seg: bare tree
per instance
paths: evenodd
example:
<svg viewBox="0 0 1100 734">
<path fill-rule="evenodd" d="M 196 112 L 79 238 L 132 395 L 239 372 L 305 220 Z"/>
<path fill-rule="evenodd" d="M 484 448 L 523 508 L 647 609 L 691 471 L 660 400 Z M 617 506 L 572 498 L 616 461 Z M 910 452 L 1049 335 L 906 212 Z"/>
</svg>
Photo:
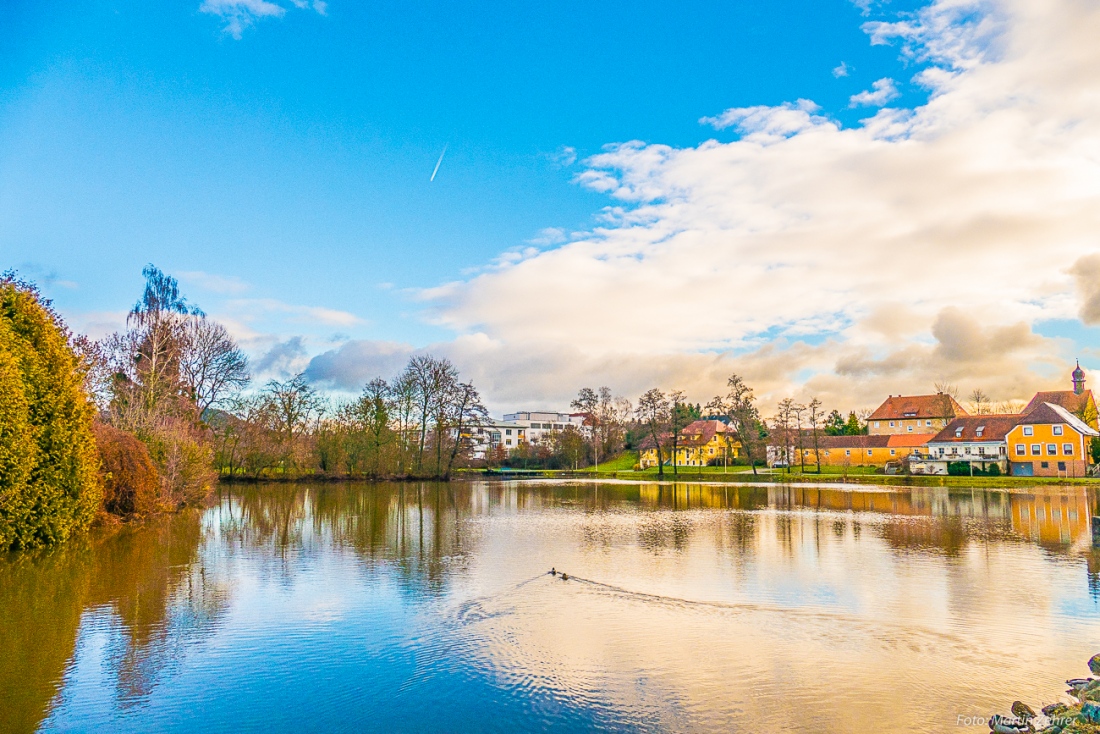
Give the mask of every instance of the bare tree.
<svg viewBox="0 0 1100 734">
<path fill-rule="evenodd" d="M 756 474 L 756 449 L 759 439 L 759 413 L 756 406 L 753 391 L 738 374 L 732 374 L 727 382 L 728 392 L 726 396 L 717 396 L 708 405 L 708 409 L 727 416 L 735 429 L 753 473 Z"/>
<path fill-rule="evenodd" d="M 590 425 L 594 464 L 598 471 L 600 440 L 600 433 L 599 420 L 597 416 L 600 406 L 600 397 L 593 389 L 585 387 L 580 390 L 577 397 L 570 404 L 572 408 L 585 414 L 587 421 Z"/>
<path fill-rule="evenodd" d="M 811 430 L 811 437 L 815 454 L 817 473 L 821 475 L 821 463 L 819 443 L 819 424 L 822 418 L 822 403 L 816 396 L 812 398 L 807 407 L 808 411 L 808 418 Z"/>
<path fill-rule="evenodd" d="M 791 465 L 792 433 L 794 429 L 794 412 L 795 403 L 791 398 L 786 398 L 777 405 L 777 412 L 773 420 L 774 435 L 782 441 L 782 454 L 787 473 L 790 473 Z"/>
<path fill-rule="evenodd" d="M 940 414 L 939 418 L 943 420 L 943 428 L 956 417 L 956 413 L 955 406 L 958 395 L 958 388 L 945 380 L 941 380 L 934 383 L 934 389 L 936 390 L 938 410 Z"/>
<path fill-rule="evenodd" d="M 657 459 L 658 475 L 663 477 L 663 469 L 661 435 L 668 423 L 669 419 L 670 403 L 665 394 L 657 388 L 649 390 L 640 397 L 635 414 L 638 420 L 645 425 L 654 443 Z"/>
<path fill-rule="evenodd" d="M 669 394 L 670 407 L 669 420 L 669 429 L 672 448 L 673 473 L 678 475 L 678 465 L 679 459 L 678 454 L 681 434 L 684 428 L 692 422 L 690 403 L 685 402 L 684 392 L 676 390 Z"/>
<path fill-rule="evenodd" d="M 791 408 L 795 421 L 795 427 L 797 439 L 798 452 L 800 459 L 800 470 L 803 475 L 805 472 L 805 458 L 804 437 L 802 427 L 802 418 L 807 409 L 805 405 L 796 402 Z"/>
<path fill-rule="evenodd" d="M 233 392 L 243 389 L 250 380 L 247 358 L 223 326 L 209 319 L 204 315 L 194 315 L 184 321 L 180 359 L 180 372 L 183 385 L 196 405 L 200 415 Z"/>
<path fill-rule="evenodd" d="M 313 419 L 317 418 L 323 409 L 323 402 L 306 380 L 304 374 L 298 374 L 289 380 L 282 382 L 272 380 L 267 383 L 264 393 L 273 429 L 279 438 L 283 462 L 297 464 L 298 440 L 309 428 Z"/>
<path fill-rule="evenodd" d="M 993 412 L 992 404 L 988 396 L 980 388 L 976 388 L 971 392 L 969 401 L 970 405 L 970 412 L 975 415 L 987 415 Z"/>
</svg>

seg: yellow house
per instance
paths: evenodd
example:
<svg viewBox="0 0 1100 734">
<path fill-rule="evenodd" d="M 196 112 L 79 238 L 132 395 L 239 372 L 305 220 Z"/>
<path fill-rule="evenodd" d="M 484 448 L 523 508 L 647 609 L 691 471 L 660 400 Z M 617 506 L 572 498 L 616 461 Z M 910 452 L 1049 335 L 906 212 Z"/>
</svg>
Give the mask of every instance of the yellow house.
<svg viewBox="0 0 1100 734">
<path fill-rule="evenodd" d="M 870 435 L 818 436 L 818 448 L 823 466 L 871 466 L 882 467 L 891 462 L 896 462 L 911 454 L 915 450 L 924 447 L 933 434 L 905 434 L 901 435 Z M 801 450 L 807 466 L 817 465 L 817 455 L 814 450 L 812 436 L 805 436 Z M 788 450 L 792 466 L 802 463 L 797 445 Z M 775 461 L 781 461 L 782 448 L 770 448 L 769 453 L 776 457 Z"/>
<path fill-rule="evenodd" d="M 951 396 L 943 393 L 934 395 L 910 396 L 889 396 L 867 419 L 868 432 L 872 435 L 919 434 L 934 434 L 941 430 L 954 418 L 968 415 L 967 411 Z"/>
<path fill-rule="evenodd" d="M 732 461 L 739 457 L 741 445 L 733 428 L 718 420 L 697 420 L 685 427 L 678 438 L 676 456 L 672 456 L 672 437 L 668 432 L 660 436 L 662 462 L 666 465 L 697 467 L 721 464 L 725 461 Z M 651 436 L 643 440 L 639 448 L 639 465 L 644 469 L 657 465 L 657 448 Z"/>
<path fill-rule="evenodd" d="M 1097 430 L 1060 405 L 1053 403 L 1043 403 L 1020 418 L 1016 426 L 1009 431 L 1006 436 L 1011 472 L 1015 476 L 1047 476 L 1080 477 L 1086 475 L 1089 458 L 1088 449 L 1092 438 L 1100 434 Z"/>
</svg>

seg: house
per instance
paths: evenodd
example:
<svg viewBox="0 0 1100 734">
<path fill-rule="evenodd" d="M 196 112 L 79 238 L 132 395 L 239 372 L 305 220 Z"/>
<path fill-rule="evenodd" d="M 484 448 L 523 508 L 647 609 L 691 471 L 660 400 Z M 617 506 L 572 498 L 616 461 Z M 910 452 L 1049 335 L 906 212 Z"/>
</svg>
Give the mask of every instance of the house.
<svg viewBox="0 0 1100 734">
<path fill-rule="evenodd" d="M 501 447 L 508 453 L 527 440 L 525 435 L 526 427 L 514 422 L 489 420 L 481 422 L 478 426 L 470 428 L 469 433 L 463 435 L 470 440 L 471 454 L 472 458 L 480 460 L 486 458 L 494 448 Z"/>
<path fill-rule="evenodd" d="M 955 417 L 968 415 L 967 411 L 950 395 L 941 393 L 933 395 L 909 396 L 889 396 L 867 419 L 869 435 L 920 434 L 935 434 L 943 428 Z"/>
<path fill-rule="evenodd" d="M 672 435 L 666 432 L 660 436 L 662 460 L 665 465 L 698 467 L 721 464 L 725 461 L 731 462 L 740 456 L 741 443 L 737 440 L 735 430 L 724 422 L 719 420 L 696 420 L 682 429 L 678 439 L 675 460 L 672 454 Z M 639 444 L 639 463 L 643 469 L 657 465 L 657 450 L 652 436 L 648 436 Z"/>
<path fill-rule="evenodd" d="M 875 435 L 851 435 L 831 436 L 818 434 L 817 444 L 822 466 L 868 466 L 885 467 L 888 463 L 900 461 L 915 451 L 920 451 L 933 434 Z M 783 460 L 784 453 L 789 455 L 791 465 L 802 464 L 802 458 L 807 466 L 817 466 L 813 435 L 805 434 L 801 446 L 792 446 L 785 453 L 782 446 L 769 446 L 769 465 Z M 803 455 L 799 456 L 800 449 Z"/>
<path fill-rule="evenodd" d="M 586 424 L 586 415 L 579 413 L 566 413 L 547 411 L 521 411 L 503 415 L 503 420 L 525 429 L 525 440 L 531 443 L 537 443 L 546 435 L 552 432 L 564 430 L 570 426 L 587 436 L 591 430 Z"/>
<path fill-rule="evenodd" d="M 1100 435 L 1097 430 L 1057 403 L 1042 403 L 1017 419 L 1017 423 L 1006 435 L 1011 472 L 1015 476 L 1051 476 L 1074 477 L 1086 476 L 1089 458 L 1088 449 L 1092 438 Z"/>
<path fill-rule="evenodd" d="M 932 474 L 945 475 L 949 473 L 948 466 L 952 463 L 966 463 L 969 468 L 986 472 L 994 464 L 1001 473 L 1008 474 L 1008 461 L 1006 437 L 1022 417 L 1018 415 L 980 415 L 954 418 L 947 426 L 928 441 L 927 450 L 912 457 L 910 461 L 910 472 L 916 474 Z"/>
<path fill-rule="evenodd" d="M 1069 391 L 1050 391 L 1038 392 L 1024 409 L 1022 413 L 1026 415 L 1046 403 L 1058 405 L 1075 415 L 1094 429 L 1100 429 L 1097 418 L 1098 414 L 1095 399 L 1091 390 L 1085 388 L 1085 374 L 1078 364 L 1071 374 L 1073 389 Z"/>
</svg>

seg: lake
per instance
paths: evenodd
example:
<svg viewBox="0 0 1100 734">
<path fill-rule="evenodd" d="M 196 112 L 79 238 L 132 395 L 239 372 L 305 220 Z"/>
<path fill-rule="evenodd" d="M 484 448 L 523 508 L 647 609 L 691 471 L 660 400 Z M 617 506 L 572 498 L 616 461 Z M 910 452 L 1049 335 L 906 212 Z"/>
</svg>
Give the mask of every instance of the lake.
<svg viewBox="0 0 1100 734">
<path fill-rule="evenodd" d="M 1063 699 L 1064 679 L 1088 673 L 1084 662 L 1100 649 L 1100 554 L 1091 550 L 1089 519 L 1098 509 L 1096 493 L 1078 487 L 1015 492 L 983 490 L 526 482 L 222 486 L 208 509 L 89 536 L 61 549 L 0 558 L 0 728 L 6 731 L 139 732 L 339 732 L 588 731 L 900 732 L 989 731 L 959 725 L 961 717 L 1003 712 L 1016 697 L 1034 705 Z"/>
</svg>

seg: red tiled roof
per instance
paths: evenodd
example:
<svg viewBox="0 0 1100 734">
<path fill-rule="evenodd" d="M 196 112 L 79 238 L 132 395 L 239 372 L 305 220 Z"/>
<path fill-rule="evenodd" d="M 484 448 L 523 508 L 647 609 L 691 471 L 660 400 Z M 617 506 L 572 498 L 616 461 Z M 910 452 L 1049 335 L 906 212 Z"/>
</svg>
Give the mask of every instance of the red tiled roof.
<svg viewBox="0 0 1100 734">
<path fill-rule="evenodd" d="M 989 442 L 998 443 L 1003 442 L 1007 433 L 1020 422 L 1021 416 L 1014 414 L 985 415 L 956 418 L 929 441 L 939 443 L 970 442 Z M 982 435 L 978 437 L 977 432 L 980 427 L 982 431 Z"/>
<path fill-rule="evenodd" d="M 1086 390 L 1080 395 L 1068 391 L 1051 391 L 1037 392 L 1022 412 L 1026 416 L 1046 403 L 1051 403 L 1059 405 L 1071 412 L 1076 414 L 1084 408 L 1093 396 L 1091 390 Z"/>
<path fill-rule="evenodd" d="M 871 415 L 867 420 L 893 420 L 939 418 L 950 417 L 944 415 L 944 399 L 949 400 L 955 416 L 965 416 L 969 414 L 953 397 L 941 395 L 923 395 L 921 396 L 890 396 Z"/>
<path fill-rule="evenodd" d="M 907 434 L 888 435 L 889 440 L 888 445 L 891 448 L 913 448 L 925 446 L 928 441 L 934 438 L 935 434 Z"/>
<path fill-rule="evenodd" d="M 724 434 L 729 433 L 736 441 L 736 431 L 719 420 L 697 420 L 681 429 L 681 433 L 678 443 L 678 447 L 691 447 L 704 445 L 713 439 L 716 434 Z M 655 448 L 652 435 L 647 435 L 639 444 L 639 450 L 646 450 Z M 671 432 L 663 432 L 660 437 L 662 448 L 671 448 Z"/>
</svg>

